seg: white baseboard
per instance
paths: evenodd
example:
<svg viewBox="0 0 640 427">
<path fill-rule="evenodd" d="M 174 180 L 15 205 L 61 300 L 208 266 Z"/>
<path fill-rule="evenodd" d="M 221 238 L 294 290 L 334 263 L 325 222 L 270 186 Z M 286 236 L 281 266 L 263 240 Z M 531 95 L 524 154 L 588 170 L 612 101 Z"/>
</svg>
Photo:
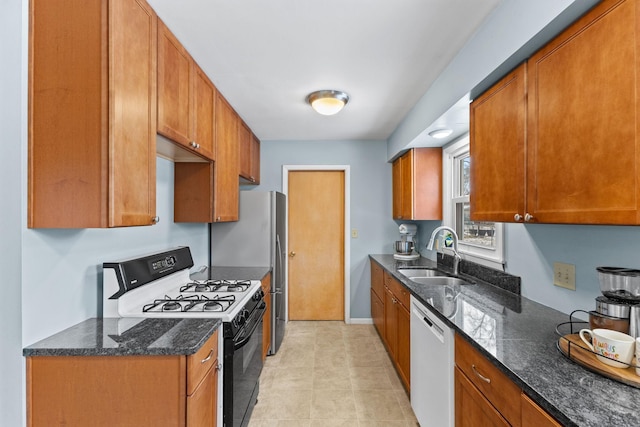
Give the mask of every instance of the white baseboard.
<svg viewBox="0 0 640 427">
<path fill-rule="evenodd" d="M 349 322 L 347 323 L 352 324 L 373 324 L 373 319 L 371 318 L 351 318 Z"/>
</svg>

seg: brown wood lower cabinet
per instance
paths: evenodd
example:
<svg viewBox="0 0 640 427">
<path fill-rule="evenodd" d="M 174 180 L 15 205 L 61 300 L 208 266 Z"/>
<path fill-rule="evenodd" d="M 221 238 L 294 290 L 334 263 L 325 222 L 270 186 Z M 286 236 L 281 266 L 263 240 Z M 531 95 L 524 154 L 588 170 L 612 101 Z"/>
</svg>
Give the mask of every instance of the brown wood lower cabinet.
<svg viewBox="0 0 640 427">
<path fill-rule="evenodd" d="M 455 427 L 509 427 L 510 425 L 473 384 L 459 368 L 455 368 Z"/>
<path fill-rule="evenodd" d="M 501 427 L 505 426 L 522 427 L 557 427 L 561 425 L 523 393 L 521 389 L 467 341 L 456 333 L 455 340 L 455 356 L 456 360 L 455 377 L 455 427 Z"/>
<path fill-rule="evenodd" d="M 385 272 L 384 275 L 384 301 L 382 309 L 383 310 L 384 328 L 383 341 L 402 381 L 405 388 L 410 391 L 410 322 L 409 301 L 409 294 L 399 282 Z"/>
<path fill-rule="evenodd" d="M 215 427 L 217 414 L 218 362 L 218 336 L 217 332 L 192 356 L 41 356 L 27 357 L 27 425 L 31 427 L 60 425 L 77 426 L 158 426 Z"/>
</svg>

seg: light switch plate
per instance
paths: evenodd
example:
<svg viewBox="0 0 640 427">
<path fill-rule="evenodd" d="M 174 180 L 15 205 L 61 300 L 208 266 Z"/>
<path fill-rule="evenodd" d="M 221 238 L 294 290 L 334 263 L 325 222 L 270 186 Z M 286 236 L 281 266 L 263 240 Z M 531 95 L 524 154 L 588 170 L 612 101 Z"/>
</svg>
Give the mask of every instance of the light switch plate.
<svg viewBox="0 0 640 427">
<path fill-rule="evenodd" d="M 554 280 L 553 284 L 557 286 L 576 291 L 575 274 L 575 265 L 557 262 L 554 262 Z"/>
<path fill-rule="evenodd" d="M 351 237 L 354 238 L 358 238 L 358 230 L 354 228 L 354 229 L 351 230 Z"/>
</svg>

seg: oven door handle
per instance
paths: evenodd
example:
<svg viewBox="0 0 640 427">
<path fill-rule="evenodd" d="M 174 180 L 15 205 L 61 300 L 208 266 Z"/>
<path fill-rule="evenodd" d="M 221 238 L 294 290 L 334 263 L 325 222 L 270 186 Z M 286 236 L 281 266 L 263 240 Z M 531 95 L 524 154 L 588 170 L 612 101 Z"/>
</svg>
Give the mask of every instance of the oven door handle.
<svg viewBox="0 0 640 427">
<path fill-rule="evenodd" d="M 244 338 L 234 343 L 234 350 L 238 350 L 248 343 L 256 329 L 260 324 L 259 320 L 258 322 L 254 322 L 250 332 L 248 334 L 244 334 L 245 336 Z M 264 314 L 266 306 L 266 303 L 263 301 L 259 308 L 255 311 L 258 312 L 259 310 L 259 316 L 261 319 Z"/>
</svg>

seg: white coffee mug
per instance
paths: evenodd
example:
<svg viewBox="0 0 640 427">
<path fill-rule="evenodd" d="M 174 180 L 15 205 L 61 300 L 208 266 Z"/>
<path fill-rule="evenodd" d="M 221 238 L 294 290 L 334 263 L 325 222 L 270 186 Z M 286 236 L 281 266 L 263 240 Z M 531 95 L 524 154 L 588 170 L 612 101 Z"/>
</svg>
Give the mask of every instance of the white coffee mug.
<svg viewBox="0 0 640 427">
<path fill-rule="evenodd" d="M 618 368 L 628 368 L 634 356 L 636 342 L 634 338 L 626 334 L 617 331 L 606 329 L 596 329 L 592 330 L 586 329 L 582 329 L 579 333 L 580 337 L 595 354 L 596 352 L 597 358 L 603 363 Z M 591 336 L 591 342 L 585 337 L 585 333 Z"/>
</svg>

